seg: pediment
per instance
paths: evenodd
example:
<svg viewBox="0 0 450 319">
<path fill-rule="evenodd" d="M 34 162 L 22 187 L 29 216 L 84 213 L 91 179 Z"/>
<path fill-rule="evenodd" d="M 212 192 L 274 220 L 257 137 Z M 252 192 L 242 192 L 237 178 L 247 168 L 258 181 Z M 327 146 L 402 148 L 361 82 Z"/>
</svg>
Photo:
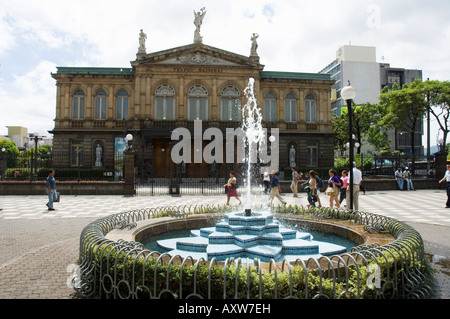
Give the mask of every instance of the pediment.
<svg viewBox="0 0 450 319">
<path fill-rule="evenodd" d="M 223 50 L 202 44 L 193 44 L 162 51 L 146 54 L 138 55 L 138 59 L 132 62 L 132 66 L 168 65 L 185 66 L 218 66 L 239 67 L 256 68 L 262 70 L 263 67 L 258 60 L 231 52 Z"/>
</svg>

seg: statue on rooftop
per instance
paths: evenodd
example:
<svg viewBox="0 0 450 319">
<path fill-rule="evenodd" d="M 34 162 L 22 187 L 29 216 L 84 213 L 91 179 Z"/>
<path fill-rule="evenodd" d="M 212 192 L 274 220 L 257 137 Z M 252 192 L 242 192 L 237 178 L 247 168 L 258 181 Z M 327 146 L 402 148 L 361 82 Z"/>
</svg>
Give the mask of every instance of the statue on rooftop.
<svg viewBox="0 0 450 319">
<path fill-rule="evenodd" d="M 256 51 L 258 46 L 257 42 L 257 38 L 260 36 L 256 33 L 253 33 L 251 37 L 251 43 L 252 41 L 251 48 L 250 56 L 258 56 L 257 52 Z"/>
<path fill-rule="evenodd" d="M 202 43 L 202 37 L 200 34 L 200 30 L 204 16 L 206 13 L 205 7 L 202 7 L 199 12 L 195 12 L 194 10 L 194 22 L 193 22 L 196 28 L 194 32 L 194 43 Z"/>
<path fill-rule="evenodd" d="M 145 42 L 147 38 L 147 36 L 143 31 L 143 29 L 140 30 L 139 39 L 139 44 L 138 53 L 144 53 L 145 55 L 146 51 Z"/>
</svg>

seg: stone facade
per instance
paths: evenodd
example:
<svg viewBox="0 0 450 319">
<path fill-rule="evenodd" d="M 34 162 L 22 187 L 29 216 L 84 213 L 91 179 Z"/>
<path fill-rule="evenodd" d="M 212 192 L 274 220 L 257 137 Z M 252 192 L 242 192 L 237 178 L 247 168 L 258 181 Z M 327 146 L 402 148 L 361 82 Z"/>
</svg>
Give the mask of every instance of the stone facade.
<svg viewBox="0 0 450 319">
<path fill-rule="evenodd" d="M 203 131 L 209 127 L 219 127 L 224 133 L 226 128 L 241 127 L 240 118 L 234 107 L 247 103 L 244 93 L 250 77 L 255 79 L 254 89 L 256 98 L 264 119 L 263 127 L 279 129 L 279 156 L 280 170 L 289 165 L 289 150 L 293 144 L 296 151 L 295 160 L 297 167 L 332 167 L 334 142 L 331 120 L 331 81 L 329 75 L 321 74 L 264 71 L 264 65 L 260 64 L 258 55 L 254 52 L 248 57 L 240 55 L 199 43 L 147 54 L 140 48 L 136 60 L 131 62 L 131 68 L 91 68 L 59 67 L 52 76 L 56 81 L 56 112 L 53 147 L 55 167 L 79 166 L 93 168 L 96 160 L 96 146 L 100 145 L 103 149 L 101 162 L 104 167 L 113 167 L 114 155 L 117 150 L 117 138 L 124 138 L 128 133 L 133 135 L 133 149 L 136 155 L 136 166 L 150 176 L 166 177 L 173 174 L 169 152 L 171 145 L 171 132 L 178 127 L 192 128 L 194 119 L 202 119 Z M 204 164 L 187 164 L 186 177 L 207 176 L 209 169 Z M 222 165 L 221 175 L 228 169 Z"/>
</svg>

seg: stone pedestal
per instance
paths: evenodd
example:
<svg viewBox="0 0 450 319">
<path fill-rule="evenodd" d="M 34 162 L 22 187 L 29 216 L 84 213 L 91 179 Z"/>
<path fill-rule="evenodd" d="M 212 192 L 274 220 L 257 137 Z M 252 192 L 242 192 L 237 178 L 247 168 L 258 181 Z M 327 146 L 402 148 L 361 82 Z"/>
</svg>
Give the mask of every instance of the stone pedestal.
<svg viewBox="0 0 450 319">
<path fill-rule="evenodd" d="M 440 179 L 444 176 L 447 169 L 446 170 L 447 157 L 448 153 L 446 152 L 439 152 L 435 154 L 435 164 L 436 178 Z"/>
<path fill-rule="evenodd" d="M 125 151 L 124 154 L 125 158 L 124 159 L 124 180 L 125 182 L 124 195 L 132 196 L 136 194 L 135 187 L 135 164 L 134 166 L 135 160 L 135 153 L 132 151 Z"/>
</svg>

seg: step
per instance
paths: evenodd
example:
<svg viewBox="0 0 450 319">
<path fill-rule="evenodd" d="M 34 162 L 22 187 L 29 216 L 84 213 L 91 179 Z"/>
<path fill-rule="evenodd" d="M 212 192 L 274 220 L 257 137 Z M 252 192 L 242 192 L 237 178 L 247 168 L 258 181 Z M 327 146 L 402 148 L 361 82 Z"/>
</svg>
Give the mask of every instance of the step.
<svg viewBox="0 0 450 319">
<path fill-rule="evenodd" d="M 195 252 L 206 252 L 206 249 L 208 245 L 208 239 L 203 237 L 186 237 L 182 238 L 178 238 L 177 241 L 176 245 L 176 249 L 181 250 Z"/>
<path fill-rule="evenodd" d="M 215 245 L 217 244 L 213 244 L 208 246 L 207 250 L 207 254 L 208 260 L 215 258 L 219 261 L 223 261 L 227 259 L 232 257 L 236 259 L 240 257 L 245 257 L 244 250 L 244 248 L 238 246 L 233 244 L 223 244 Z"/>
<path fill-rule="evenodd" d="M 282 248 L 281 246 L 260 245 L 246 249 L 246 257 L 249 258 L 257 258 L 264 262 L 268 262 L 272 259 L 276 260 L 277 261 L 281 258 L 282 252 Z"/>
<path fill-rule="evenodd" d="M 211 244 L 234 244 L 235 242 L 235 236 L 229 233 L 221 232 L 212 232 L 208 237 L 208 243 Z"/>
<path fill-rule="evenodd" d="M 261 239 L 257 236 L 253 235 L 237 235 L 236 237 L 235 235 L 235 240 L 234 244 L 235 244 L 243 248 L 247 248 L 252 247 L 259 244 L 260 243 L 259 239 Z"/>
<path fill-rule="evenodd" d="M 320 253 L 319 248 L 319 243 L 301 239 L 293 239 L 291 240 L 285 240 L 283 243 L 283 254 L 286 255 L 297 255 L 316 254 Z"/>
<path fill-rule="evenodd" d="M 319 244 L 319 253 L 324 256 L 330 256 L 340 254 L 347 252 L 347 248 L 343 246 L 331 243 L 323 242 L 319 242 L 317 241 L 315 242 Z M 316 241 L 311 241 L 314 242 Z"/>
</svg>

